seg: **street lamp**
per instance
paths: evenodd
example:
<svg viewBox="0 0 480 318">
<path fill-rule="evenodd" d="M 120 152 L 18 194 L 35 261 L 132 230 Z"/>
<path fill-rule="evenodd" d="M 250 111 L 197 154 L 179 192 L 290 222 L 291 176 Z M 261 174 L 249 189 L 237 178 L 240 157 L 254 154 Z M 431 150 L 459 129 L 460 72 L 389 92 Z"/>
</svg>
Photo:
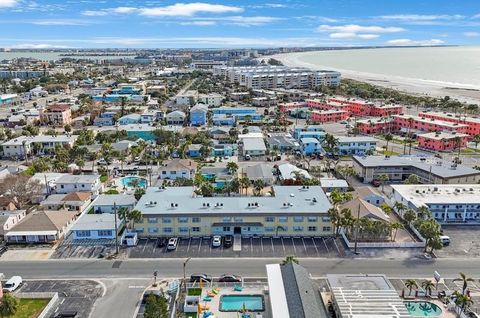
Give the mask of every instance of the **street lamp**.
<svg viewBox="0 0 480 318">
<path fill-rule="evenodd" d="M 186 267 L 187 263 L 191 260 L 191 257 L 187 258 L 183 263 L 183 277 L 184 291 L 186 294 Z"/>
</svg>

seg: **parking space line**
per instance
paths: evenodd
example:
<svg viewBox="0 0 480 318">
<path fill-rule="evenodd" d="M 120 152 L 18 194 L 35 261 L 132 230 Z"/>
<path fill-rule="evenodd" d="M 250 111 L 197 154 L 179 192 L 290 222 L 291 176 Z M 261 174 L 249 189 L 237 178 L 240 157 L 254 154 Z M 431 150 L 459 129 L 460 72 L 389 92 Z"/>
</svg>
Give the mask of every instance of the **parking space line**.
<svg viewBox="0 0 480 318">
<path fill-rule="evenodd" d="M 328 254 L 329 252 L 330 254 L 330 252 L 326 243 L 325 239 L 323 237 L 322 240 L 326 248 Z"/>
<path fill-rule="evenodd" d="M 270 237 L 271 241 L 272 251 L 275 252 L 273 241 L 273 239 L 274 238 Z"/>
<path fill-rule="evenodd" d="M 286 252 L 284 244 L 283 237 L 281 237 L 281 240 L 284 253 L 285 255 Z"/>
<path fill-rule="evenodd" d="M 342 255 L 342 253 L 341 253 L 339 248 L 335 239 L 333 239 L 335 247 L 336 247 L 338 254 L 338 255 Z"/>
<path fill-rule="evenodd" d="M 153 249 L 153 252 L 151 253 L 155 253 L 156 247 L 158 246 L 158 242 L 159 238 L 158 237 L 155 241 Z"/>
<path fill-rule="evenodd" d="M 317 256 L 319 256 L 319 252 L 315 242 L 315 238 L 313 237 L 312 236 L 312 241 L 317 254 Z"/>
<path fill-rule="evenodd" d="M 260 238 L 261 245 L 262 251 L 262 255 L 264 253 L 263 240 L 263 238 Z"/>
<path fill-rule="evenodd" d="M 253 239 L 254 238 L 250 237 L 250 241 L 251 253 L 253 253 Z"/>
<path fill-rule="evenodd" d="M 308 256 L 308 252 L 305 244 L 304 238 L 302 236 L 302 240 L 305 251 L 307 254 Z"/>
<path fill-rule="evenodd" d="M 187 254 L 189 251 L 191 242 L 191 238 L 190 236 L 187 249 Z"/>
<path fill-rule="evenodd" d="M 296 254 L 296 248 L 293 237 L 291 238 L 292 242 L 292 243 L 294 250 L 295 256 Z"/>
<path fill-rule="evenodd" d="M 202 243 L 202 237 L 200 237 L 198 249 L 199 254 L 201 249 Z"/>
<path fill-rule="evenodd" d="M 145 252 L 145 249 L 149 241 L 149 239 L 146 239 L 146 241 L 143 247 L 142 252 Z"/>
</svg>

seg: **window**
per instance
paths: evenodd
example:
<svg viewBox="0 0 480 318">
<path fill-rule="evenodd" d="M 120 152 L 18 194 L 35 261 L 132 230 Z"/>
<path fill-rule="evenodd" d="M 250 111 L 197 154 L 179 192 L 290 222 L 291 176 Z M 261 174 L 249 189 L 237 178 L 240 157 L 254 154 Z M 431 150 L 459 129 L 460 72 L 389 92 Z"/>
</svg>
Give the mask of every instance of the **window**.
<svg viewBox="0 0 480 318">
<path fill-rule="evenodd" d="M 308 217 L 308 222 L 317 222 L 318 218 L 316 217 Z"/>
<path fill-rule="evenodd" d="M 294 222 L 303 222 L 304 218 L 303 216 L 294 216 Z"/>
<path fill-rule="evenodd" d="M 167 223 L 167 224 L 172 222 L 172 219 L 169 217 L 164 217 L 162 220 L 163 223 Z"/>
<path fill-rule="evenodd" d="M 197 217 L 192 217 L 192 222 L 195 223 L 200 223 L 201 222 L 201 218 Z"/>
<path fill-rule="evenodd" d="M 157 233 L 158 233 L 158 228 L 156 227 L 152 227 L 148 228 L 148 233 L 152 234 Z"/>
<path fill-rule="evenodd" d="M 82 230 L 80 231 L 76 231 L 77 238 L 78 237 L 90 237 L 91 235 L 89 230 Z"/>
<path fill-rule="evenodd" d="M 223 222 L 231 222 L 231 219 L 233 218 L 229 217 L 223 217 Z"/>
<path fill-rule="evenodd" d="M 148 223 L 153 224 L 153 223 L 157 223 L 157 218 L 155 217 L 152 217 L 148 218 Z"/>
<path fill-rule="evenodd" d="M 293 229 L 295 232 L 299 232 L 303 231 L 303 226 L 294 226 Z"/>
<path fill-rule="evenodd" d="M 330 220 L 331 220 L 329 216 L 325 217 L 322 217 L 322 221 L 325 222 L 330 222 Z"/>
<path fill-rule="evenodd" d="M 234 220 L 236 222 L 243 222 L 243 218 L 239 217 L 235 217 Z"/>
<path fill-rule="evenodd" d="M 165 175 L 166 173 L 166 171 L 162 171 L 162 175 Z"/>
<path fill-rule="evenodd" d="M 173 229 L 170 227 L 167 227 L 163 228 L 163 230 L 164 233 L 169 233 L 173 232 Z"/>
<path fill-rule="evenodd" d="M 188 223 L 188 217 L 178 217 L 178 222 L 181 223 Z"/>
<path fill-rule="evenodd" d="M 192 227 L 192 232 L 200 232 L 200 227 Z"/>
<path fill-rule="evenodd" d="M 331 227 L 329 226 L 324 226 L 323 229 L 324 232 L 330 232 L 331 231 Z"/>
<path fill-rule="evenodd" d="M 223 227 L 223 232 L 230 232 L 231 231 L 231 227 L 229 226 L 225 226 L 227 227 Z"/>
<path fill-rule="evenodd" d="M 309 232 L 316 232 L 317 231 L 317 227 L 315 226 L 309 226 L 308 229 Z"/>
<path fill-rule="evenodd" d="M 282 217 L 278 217 L 278 221 L 282 223 L 284 223 L 288 222 L 288 217 L 284 217 L 286 216 Z"/>
<path fill-rule="evenodd" d="M 274 232 L 275 230 L 275 228 L 273 227 L 266 227 L 264 228 L 265 232 Z"/>
<path fill-rule="evenodd" d="M 267 217 L 265 217 L 265 222 L 275 222 L 275 217 L 269 216 Z"/>
<path fill-rule="evenodd" d="M 98 236 L 109 237 L 107 236 L 112 236 L 112 230 L 98 230 Z"/>
<path fill-rule="evenodd" d="M 179 227 L 179 232 L 182 233 L 187 233 L 189 232 L 189 228 L 187 227 Z"/>
</svg>

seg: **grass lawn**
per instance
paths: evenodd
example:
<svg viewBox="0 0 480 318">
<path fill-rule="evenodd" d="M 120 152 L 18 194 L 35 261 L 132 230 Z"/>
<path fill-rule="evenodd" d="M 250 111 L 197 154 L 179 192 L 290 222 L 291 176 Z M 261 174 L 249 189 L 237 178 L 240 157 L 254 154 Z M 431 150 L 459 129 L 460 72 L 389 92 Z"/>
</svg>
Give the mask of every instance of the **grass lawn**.
<svg viewBox="0 0 480 318">
<path fill-rule="evenodd" d="M 197 318 L 197 313 L 186 313 L 186 318 Z"/>
<path fill-rule="evenodd" d="M 19 301 L 19 305 L 16 313 L 12 316 L 5 316 L 3 317 L 20 318 L 36 318 L 42 311 L 46 306 L 49 303 L 50 299 L 32 299 L 20 298 Z"/>
<path fill-rule="evenodd" d="M 101 175 L 100 178 L 100 182 L 104 183 L 108 180 L 108 176 L 105 175 Z"/>
<path fill-rule="evenodd" d="M 202 288 L 189 288 L 187 292 L 187 295 L 190 296 L 200 296 L 202 292 Z"/>
<path fill-rule="evenodd" d="M 395 155 L 399 155 L 400 153 L 394 151 L 388 150 L 389 151 L 385 150 L 383 151 L 383 155 L 393 156 Z"/>
</svg>

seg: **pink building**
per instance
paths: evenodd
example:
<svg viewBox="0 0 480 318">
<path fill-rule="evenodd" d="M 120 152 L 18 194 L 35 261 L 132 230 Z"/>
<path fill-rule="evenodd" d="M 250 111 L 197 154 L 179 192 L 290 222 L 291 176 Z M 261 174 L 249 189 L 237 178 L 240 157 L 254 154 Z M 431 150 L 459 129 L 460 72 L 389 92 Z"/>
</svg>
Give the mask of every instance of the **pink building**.
<svg viewBox="0 0 480 318">
<path fill-rule="evenodd" d="M 324 122 L 335 122 L 345 120 L 349 117 L 349 113 L 345 111 L 339 110 L 324 110 L 320 111 L 312 111 L 311 113 L 310 120 L 317 123 L 319 122 L 323 123 Z"/>
<path fill-rule="evenodd" d="M 331 109 L 347 111 L 350 115 L 361 116 L 365 116 L 386 117 L 403 113 L 403 106 L 390 104 L 389 105 L 381 104 L 377 104 L 361 100 L 344 98 L 342 97 L 334 97 L 325 101 L 320 99 L 314 99 L 305 101 L 310 109 L 325 110 L 331 110 Z"/>
<path fill-rule="evenodd" d="M 387 105 L 374 105 L 374 106 L 370 108 L 370 116 L 383 117 L 388 117 L 394 115 L 398 115 L 402 113 L 403 113 L 403 106 L 395 104 L 389 104 Z"/>
<path fill-rule="evenodd" d="M 423 112 L 418 115 L 427 118 L 431 118 L 448 122 L 463 124 L 468 126 L 466 132 L 468 135 L 472 136 L 480 134 L 480 118 L 472 117 L 457 115 L 451 113 L 441 112 Z"/>
<path fill-rule="evenodd" d="M 365 134 L 374 134 L 378 133 L 391 131 L 394 129 L 393 122 L 391 119 L 387 118 L 370 118 L 372 119 L 368 119 L 358 120 L 356 122 L 356 127 L 358 128 L 360 133 Z"/>
<path fill-rule="evenodd" d="M 66 104 L 53 104 L 47 106 L 47 108 L 41 111 L 41 121 L 45 124 L 53 125 L 58 126 L 63 126 L 67 124 L 71 124 L 72 121 L 70 105 Z"/>
<path fill-rule="evenodd" d="M 418 132 L 446 132 L 467 133 L 468 126 L 464 124 L 442 121 L 443 120 L 429 119 L 424 117 L 409 115 L 394 115 L 394 128 L 400 131 L 405 132 L 409 131 L 413 133 Z"/>
<path fill-rule="evenodd" d="M 278 104 L 278 105 L 280 112 L 287 113 L 292 110 L 294 109 L 303 108 L 307 107 L 307 104 L 304 102 L 292 102 L 288 103 L 282 103 Z"/>
<path fill-rule="evenodd" d="M 418 146 L 420 148 L 422 148 L 437 151 L 451 151 L 459 148 L 464 148 L 467 144 L 468 134 L 459 133 L 433 132 L 429 133 L 423 134 L 417 136 Z"/>
</svg>

